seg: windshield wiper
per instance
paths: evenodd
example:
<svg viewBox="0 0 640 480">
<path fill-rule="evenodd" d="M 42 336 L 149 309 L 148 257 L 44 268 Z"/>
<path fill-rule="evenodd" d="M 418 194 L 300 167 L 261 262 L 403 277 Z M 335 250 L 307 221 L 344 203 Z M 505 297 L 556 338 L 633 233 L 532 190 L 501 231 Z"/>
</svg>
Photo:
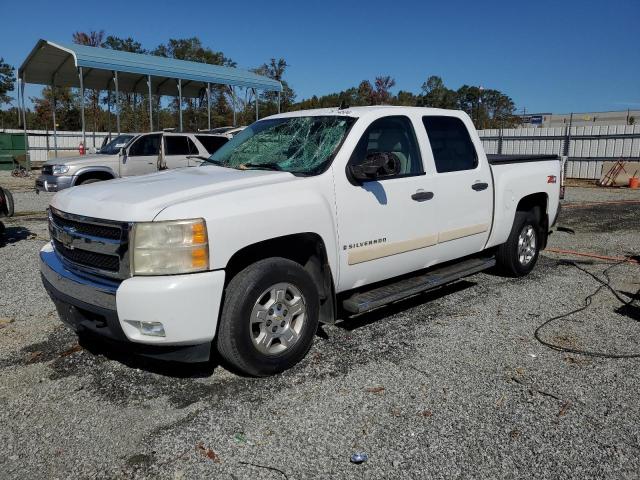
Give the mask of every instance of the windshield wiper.
<svg viewBox="0 0 640 480">
<path fill-rule="evenodd" d="M 189 159 L 196 159 L 203 160 L 203 163 L 204 162 L 219 166 L 224 166 L 224 165 L 221 161 L 212 159 L 211 157 L 208 157 L 200 155 L 191 155 L 186 157 Z"/>
<path fill-rule="evenodd" d="M 242 164 L 237 168 L 242 169 L 255 169 L 264 170 L 283 171 L 281 167 L 275 162 L 269 163 L 263 163 L 259 164 L 249 163 Z"/>
</svg>

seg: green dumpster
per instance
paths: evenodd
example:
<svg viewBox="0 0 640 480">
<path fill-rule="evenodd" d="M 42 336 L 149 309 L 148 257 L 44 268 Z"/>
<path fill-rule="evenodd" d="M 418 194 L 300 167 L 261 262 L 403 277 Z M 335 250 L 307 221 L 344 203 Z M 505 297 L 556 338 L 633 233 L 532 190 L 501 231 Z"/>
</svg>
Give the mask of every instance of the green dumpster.
<svg viewBox="0 0 640 480">
<path fill-rule="evenodd" d="M 26 153 L 27 147 L 23 133 L 0 133 L 0 170 L 13 170 L 15 167 L 15 163 L 20 163 L 23 167 L 27 168 L 26 161 Z"/>
</svg>

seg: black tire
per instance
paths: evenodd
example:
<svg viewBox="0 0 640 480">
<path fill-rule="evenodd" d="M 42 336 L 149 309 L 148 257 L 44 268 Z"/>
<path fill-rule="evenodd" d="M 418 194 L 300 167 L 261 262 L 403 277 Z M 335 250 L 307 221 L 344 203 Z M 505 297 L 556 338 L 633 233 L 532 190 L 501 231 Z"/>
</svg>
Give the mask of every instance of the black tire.
<svg viewBox="0 0 640 480">
<path fill-rule="evenodd" d="M 0 235 L 3 235 L 5 231 L 5 226 L 1 221 L 0 223 Z"/>
<path fill-rule="evenodd" d="M 103 181 L 102 179 L 94 178 L 89 178 L 87 179 L 82 181 L 77 185 L 85 185 L 98 182 Z"/>
<path fill-rule="evenodd" d="M 7 210 L 7 214 L 6 215 L 7 217 L 11 217 L 14 215 L 15 211 L 14 200 L 12 195 L 10 191 L 6 189 L 2 189 L 5 198 Z"/>
<path fill-rule="evenodd" d="M 233 368 L 245 374 L 258 377 L 267 376 L 279 373 L 292 367 L 305 357 L 311 346 L 318 326 L 319 310 L 319 297 L 316 285 L 308 272 L 297 263 L 284 258 L 274 257 L 259 261 L 247 267 L 236 275 L 226 287 L 224 303 L 219 323 L 217 337 L 215 341 L 218 353 Z M 251 323 L 252 312 L 257 301 L 263 298 L 263 292 L 280 283 L 288 283 L 295 287 L 302 296 L 306 311 L 296 341 L 282 352 L 269 354 L 261 352 L 255 344 L 253 338 L 256 326 Z"/>
<path fill-rule="evenodd" d="M 540 248 L 543 242 L 542 232 L 540 226 L 540 217 L 538 209 L 516 212 L 511 232 L 506 242 L 498 247 L 496 254 L 496 259 L 498 267 L 503 273 L 509 276 L 518 277 L 526 275 L 532 271 L 536 264 L 539 256 Z M 534 235 L 535 246 L 533 249 L 533 256 L 529 259 L 525 254 L 523 259 L 519 250 L 519 242 L 521 234 L 530 228 Z"/>
</svg>

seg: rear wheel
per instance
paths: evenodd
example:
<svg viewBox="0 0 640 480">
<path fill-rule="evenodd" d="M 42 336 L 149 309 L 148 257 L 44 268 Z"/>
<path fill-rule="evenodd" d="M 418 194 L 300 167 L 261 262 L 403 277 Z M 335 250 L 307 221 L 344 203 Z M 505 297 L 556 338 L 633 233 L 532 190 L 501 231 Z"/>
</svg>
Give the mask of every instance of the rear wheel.
<svg viewBox="0 0 640 480">
<path fill-rule="evenodd" d="M 505 273 L 511 276 L 523 276 L 531 272 L 537 262 L 542 241 L 542 233 L 540 227 L 540 216 L 538 210 L 532 210 L 528 211 L 517 211 L 515 217 L 511 232 L 506 242 L 498 247 L 496 258 L 499 268 Z"/>
<path fill-rule="evenodd" d="M 278 373 L 290 368 L 301 360 L 309 350 L 318 326 L 319 308 L 319 298 L 316 286 L 311 277 L 298 263 L 282 258 L 271 258 L 259 261 L 245 268 L 230 281 L 225 291 L 225 297 L 216 342 L 218 353 L 234 368 L 251 376 L 266 376 Z"/>
</svg>

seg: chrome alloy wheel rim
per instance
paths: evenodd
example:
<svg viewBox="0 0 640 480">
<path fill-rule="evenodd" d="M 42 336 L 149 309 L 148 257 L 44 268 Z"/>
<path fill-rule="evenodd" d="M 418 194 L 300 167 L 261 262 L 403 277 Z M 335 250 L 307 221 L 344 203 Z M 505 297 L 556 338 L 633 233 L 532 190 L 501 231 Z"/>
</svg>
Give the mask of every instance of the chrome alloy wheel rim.
<svg viewBox="0 0 640 480">
<path fill-rule="evenodd" d="M 532 225 L 525 225 L 520 234 L 518 240 L 518 260 L 521 265 L 524 266 L 528 265 L 533 259 L 536 253 L 536 241 L 537 241 L 535 229 Z"/>
<path fill-rule="evenodd" d="M 252 310 L 250 323 L 252 341 L 257 350 L 266 355 L 272 355 L 279 354 L 291 348 L 298 341 L 306 320 L 306 305 L 305 300 L 299 289 L 290 283 L 278 283 L 265 290 L 258 298 Z"/>
</svg>

